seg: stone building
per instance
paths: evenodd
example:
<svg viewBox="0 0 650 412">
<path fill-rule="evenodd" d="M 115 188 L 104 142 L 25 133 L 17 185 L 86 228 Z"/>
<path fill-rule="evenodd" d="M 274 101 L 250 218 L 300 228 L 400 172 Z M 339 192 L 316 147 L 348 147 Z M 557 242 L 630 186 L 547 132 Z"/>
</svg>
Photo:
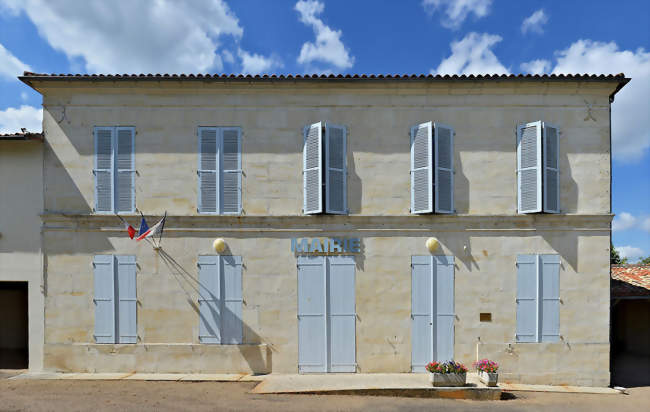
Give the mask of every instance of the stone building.
<svg viewBox="0 0 650 412">
<path fill-rule="evenodd" d="M 502 380 L 527 383 L 605 385 L 609 384 L 609 260 L 611 209 L 610 105 L 616 92 L 630 80 L 622 76 L 368 76 L 50 75 L 26 73 L 20 79 L 43 95 L 44 122 L 42 243 L 46 284 L 43 361 L 45 370 L 89 372 L 194 372 L 198 373 L 419 372 L 431 360 L 455 359 L 467 364 L 485 356 L 500 363 Z M 166 214 L 163 236 L 141 241 L 129 239 L 122 220 L 137 228 L 143 213 L 150 227 Z"/>
<path fill-rule="evenodd" d="M 22 369 L 41 370 L 43 363 L 44 294 L 43 265 L 41 250 L 41 222 L 40 215 L 43 209 L 43 139 L 40 133 L 20 132 L 22 133 L 0 134 L 0 369 Z"/>
</svg>

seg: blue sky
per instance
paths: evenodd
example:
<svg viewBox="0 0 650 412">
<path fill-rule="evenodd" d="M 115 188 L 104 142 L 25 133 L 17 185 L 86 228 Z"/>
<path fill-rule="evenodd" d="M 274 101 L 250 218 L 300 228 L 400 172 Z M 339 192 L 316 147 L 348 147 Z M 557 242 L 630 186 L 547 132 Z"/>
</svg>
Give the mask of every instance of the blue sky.
<svg viewBox="0 0 650 412">
<path fill-rule="evenodd" d="M 650 1 L 615 2 L 602 0 L 572 1 L 440 0 L 387 1 L 375 0 L 266 1 L 260 0 L 127 0 L 121 1 L 79 0 L 0 0 L 0 133 L 15 131 L 22 127 L 40 131 L 40 95 L 15 79 L 24 69 L 38 72 L 113 73 L 153 72 L 216 73 L 468 73 L 625 73 L 634 80 L 618 94 L 613 107 L 613 179 L 614 245 L 632 260 L 650 254 L 650 111 Z"/>
</svg>

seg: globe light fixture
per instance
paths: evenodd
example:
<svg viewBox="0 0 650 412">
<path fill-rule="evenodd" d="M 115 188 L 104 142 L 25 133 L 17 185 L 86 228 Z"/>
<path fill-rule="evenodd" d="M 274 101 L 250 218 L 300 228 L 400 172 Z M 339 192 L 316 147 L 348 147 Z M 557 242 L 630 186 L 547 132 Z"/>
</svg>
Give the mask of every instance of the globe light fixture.
<svg viewBox="0 0 650 412">
<path fill-rule="evenodd" d="M 426 244 L 427 249 L 432 253 L 437 249 L 439 245 L 439 241 L 436 238 L 432 237 L 427 239 Z"/>
<path fill-rule="evenodd" d="M 213 245 L 214 250 L 218 253 L 222 253 L 225 250 L 226 246 L 225 240 L 222 238 L 218 238 L 214 240 Z"/>
</svg>

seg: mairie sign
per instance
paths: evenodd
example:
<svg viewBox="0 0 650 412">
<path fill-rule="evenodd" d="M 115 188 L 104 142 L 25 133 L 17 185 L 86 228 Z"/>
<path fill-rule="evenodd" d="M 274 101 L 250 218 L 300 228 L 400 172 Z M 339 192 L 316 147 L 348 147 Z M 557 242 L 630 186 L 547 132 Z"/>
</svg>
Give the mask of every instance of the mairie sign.
<svg viewBox="0 0 650 412">
<path fill-rule="evenodd" d="M 323 239 L 315 238 L 291 238 L 291 251 L 300 254 L 311 254 L 328 253 L 332 254 L 349 253 L 360 253 L 361 246 L 361 242 L 360 238 L 327 238 Z"/>
</svg>

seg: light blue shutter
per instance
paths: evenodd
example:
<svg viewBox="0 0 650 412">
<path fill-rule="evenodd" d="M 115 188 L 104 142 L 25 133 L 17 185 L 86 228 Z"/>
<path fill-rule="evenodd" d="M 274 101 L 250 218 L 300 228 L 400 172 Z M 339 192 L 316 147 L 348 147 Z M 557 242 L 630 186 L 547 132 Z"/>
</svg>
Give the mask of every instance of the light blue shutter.
<svg viewBox="0 0 650 412">
<path fill-rule="evenodd" d="M 454 147 L 453 143 L 454 139 L 454 130 L 449 126 L 439 123 L 434 123 L 435 173 L 434 183 L 435 193 L 435 212 L 447 214 L 454 213 L 454 180 L 453 167 Z"/>
<path fill-rule="evenodd" d="M 95 146 L 94 170 L 93 171 L 95 183 L 95 212 L 102 213 L 113 212 L 113 152 L 114 128 L 108 127 L 98 127 L 94 128 Z"/>
<path fill-rule="evenodd" d="M 226 256 L 220 255 L 222 280 L 221 282 L 223 294 L 223 304 L 221 310 L 222 315 L 221 320 L 221 344 L 242 344 L 242 306 L 243 302 L 242 295 L 242 261 L 241 256 Z"/>
<path fill-rule="evenodd" d="M 221 213 L 226 214 L 241 214 L 241 130 L 238 128 L 221 128 L 222 141 L 221 148 L 222 157 L 221 166 L 221 190 L 220 203 Z"/>
<path fill-rule="evenodd" d="M 323 212 L 322 185 L 322 123 L 319 122 L 304 128 L 303 167 L 303 193 L 304 197 L 303 206 L 303 212 L 306 214 L 317 214 Z"/>
<path fill-rule="evenodd" d="M 518 209 L 519 213 L 533 213 L 542 211 L 542 124 L 543 122 L 540 121 L 518 126 L 517 141 L 517 168 L 518 190 Z"/>
<path fill-rule="evenodd" d="M 220 271 L 219 256 L 203 255 L 198 257 L 199 275 L 199 341 L 202 343 L 221 343 L 221 304 Z"/>
<path fill-rule="evenodd" d="M 434 271 L 433 276 L 435 280 L 435 313 L 436 317 L 434 323 L 436 337 L 434 354 L 435 360 L 440 362 L 453 360 L 454 356 L 454 320 L 455 316 L 454 309 L 454 256 L 433 256 L 433 267 Z"/>
<path fill-rule="evenodd" d="M 540 321 L 541 327 L 541 342 L 558 342 L 560 338 L 559 324 L 560 318 L 560 255 L 539 255 L 540 265 L 539 264 L 540 271 L 541 291 L 540 295 L 542 300 L 540 313 L 541 317 Z"/>
<path fill-rule="evenodd" d="M 329 340 L 330 344 L 330 372 L 356 372 L 356 337 L 355 284 L 355 256 L 329 256 L 327 259 L 329 267 L 328 273 L 329 277 L 328 300 L 327 304 Z"/>
<path fill-rule="evenodd" d="M 517 255 L 517 288 L 516 311 L 516 342 L 538 342 L 538 336 L 538 255 Z"/>
<path fill-rule="evenodd" d="M 95 319 L 95 328 L 94 335 L 96 343 L 116 343 L 115 324 L 115 276 L 114 257 L 111 255 L 96 255 L 93 262 L 94 272 L 94 291 Z"/>
<path fill-rule="evenodd" d="M 417 214 L 433 212 L 434 208 L 433 201 L 433 159 L 432 122 L 428 122 L 417 125 L 411 128 L 411 213 Z"/>
<path fill-rule="evenodd" d="M 132 127 L 116 127 L 116 177 L 115 182 L 117 199 L 115 207 L 116 213 L 135 212 L 135 158 L 134 143 L 135 129 Z"/>
<path fill-rule="evenodd" d="M 117 317 L 118 325 L 117 329 L 119 338 L 117 343 L 137 343 L 137 303 L 136 280 L 136 256 L 116 256 L 117 268 L 117 285 L 116 289 L 118 292 L 118 315 Z"/>
<path fill-rule="evenodd" d="M 559 137 L 559 128 L 548 123 L 544 123 L 543 127 L 544 141 L 543 139 L 544 159 L 544 172 L 543 176 L 544 202 L 544 212 L 551 213 L 560 213 L 560 208 L 559 202 L 560 196 L 560 182 L 559 159 L 559 148 L 560 144 Z"/>
<path fill-rule="evenodd" d="M 433 290 L 432 279 L 431 256 L 412 256 L 412 261 L 411 266 L 412 270 L 411 301 L 412 337 L 412 372 L 425 372 L 425 368 L 426 364 L 432 361 L 433 347 L 433 331 L 432 304 Z"/>
<path fill-rule="evenodd" d="M 199 127 L 198 133 L 199 137 L 199 161 L 198 170 L 199 190 L 199 213 L 210 213 L 214 214 L 219 212 L 218 207 L 218 186 L 217 188 L 218 176 L 217 170 L 218 164 L 218 149 L 219 143 L 218 129 L 211 127 Z"/>
<path fill-rule="evenodd" d="M 346 127 L 327 123 L 326 128 L 325 146 L 326 158 L 326 212 L 332 214 L 347 214 L 347 138 Z"/>
<path fill-rule="evenodd" d="M 303 373 L 310 372 L 326 372 L 327 366 L 327 357 L 326 353 L 327 345 L 326 327 L 325 288 L 326 279 L 325 274 L 325 256 L 298 256 L 298 305 L 299 353 L 299 372 Z"/>
</svg>

